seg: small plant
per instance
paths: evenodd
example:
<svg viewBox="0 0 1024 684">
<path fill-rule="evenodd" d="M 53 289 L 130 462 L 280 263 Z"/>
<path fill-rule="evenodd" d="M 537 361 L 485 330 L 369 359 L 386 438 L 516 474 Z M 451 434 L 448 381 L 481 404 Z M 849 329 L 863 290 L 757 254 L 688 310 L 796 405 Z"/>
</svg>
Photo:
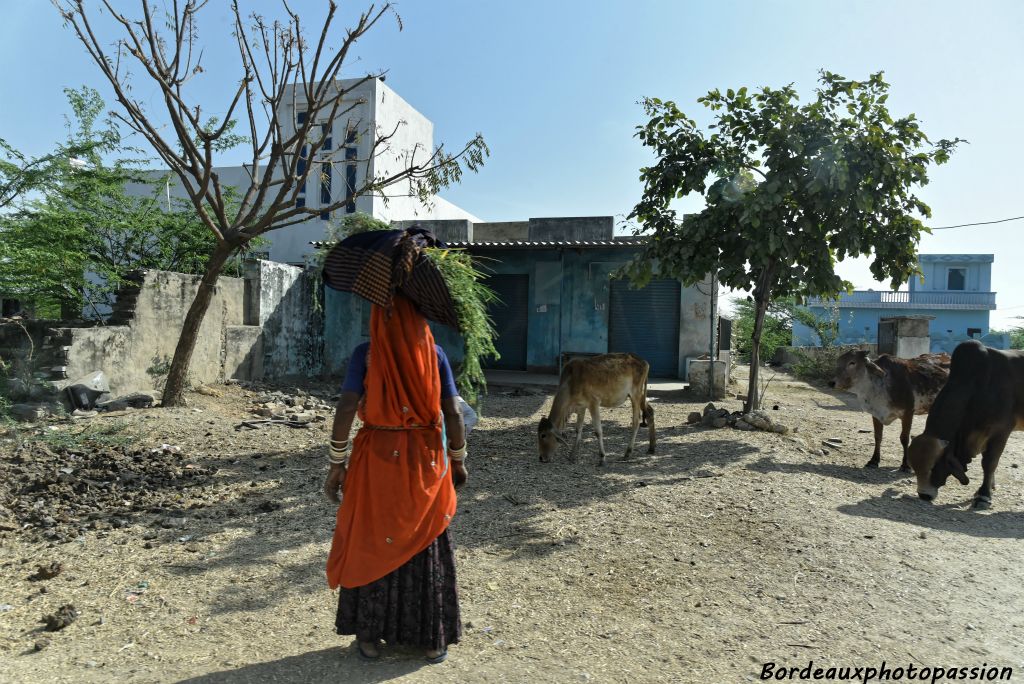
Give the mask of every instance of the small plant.
<svg viewBox="0 0 1024 684">
<path fill-rule="evenodd" d="M 800 379 L 814 383 L 825 383 L 834 377 L 838 358 L 851 347 L 830 346 L 829 347 L 815 348 L 811 351 L 800 349 L 793 350 L 798 360 L 792 367 L 793 373 Z"/>
<path fill-rule="evenodd" d="M 53 450 L 81 448 L 87 446 L 98 448 L 111 448 L 128 446 L 137 440 L 127 430 L 128 424 L 122 421 L 90 424 L 80 431 L 62 430 L 44 430 L 37 435 L 25 439 L 26 443 L 35 443 L 42 444 Z"/>
</svg>

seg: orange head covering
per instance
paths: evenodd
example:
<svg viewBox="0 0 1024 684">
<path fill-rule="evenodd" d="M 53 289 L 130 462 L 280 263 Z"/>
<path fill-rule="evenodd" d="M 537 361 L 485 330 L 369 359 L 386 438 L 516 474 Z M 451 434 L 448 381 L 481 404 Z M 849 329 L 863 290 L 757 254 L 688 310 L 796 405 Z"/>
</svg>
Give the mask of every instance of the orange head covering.
<svg viewBox="0 0 1024 684">
<path fill-rule="evenodd" d="M 447 527 L 455 513 L 456 499 L 442 438 L 439 372 L 435 342 L 426 320 L 405 297 L 397 295 L 390 312 L 375 305 L 372 310 L 369 357 L 360 414 L 364 424 L 354 442 L 327 567 L 329 586 L 360 587 L 391 573 L 432 543 Z"/>
</svg>

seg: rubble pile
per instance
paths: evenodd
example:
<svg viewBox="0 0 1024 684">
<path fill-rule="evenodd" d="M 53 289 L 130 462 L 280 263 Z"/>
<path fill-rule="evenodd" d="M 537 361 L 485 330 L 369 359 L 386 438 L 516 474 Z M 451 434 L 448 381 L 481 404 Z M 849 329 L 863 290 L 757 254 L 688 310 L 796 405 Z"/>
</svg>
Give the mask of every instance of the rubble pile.
<svg viewBox="0 0 1024 684">
<path fill-rule="evenodd" d="M 714 403 L 708 403 L 702 412 L 690 412 L 688 419 L 688 424 L 718 429 L 728 427 L 746 431 L 753 431 L 757 430 L 785 435 L 791 431 L 788 427 L 772 419 L 766 411 L 754 411 L 745 414 L 741 412 L 731 412 L 727 409 L 715 407 Z"/>
<path fill-rule="evenodd" d="M 257 397 L 251 411 L 254 415 L 268 419 L 285 421 L 293 423 L 307 423 L 323 421 L 333 416 L 334 405 L 326 400 L 313 396 L 300 389 L 293 394 L 277 391 L 263 394 Z"/>
</svg>

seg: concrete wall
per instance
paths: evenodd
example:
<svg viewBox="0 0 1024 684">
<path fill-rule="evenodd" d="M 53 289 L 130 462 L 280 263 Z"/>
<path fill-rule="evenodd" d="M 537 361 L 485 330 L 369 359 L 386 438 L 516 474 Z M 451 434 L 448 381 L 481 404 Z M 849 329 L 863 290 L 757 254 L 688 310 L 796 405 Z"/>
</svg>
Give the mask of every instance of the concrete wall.
<svg viewBox="0 0 1024 684">
<path fill-rule="evenodd" d="M 322 312 L 315 310 L 314 283 L 311 273 L 297 267 L 260 260 L 246 265 L 246 324 L 257 326 L 262 330 L 262 375 L 277 378 L 292 376 L 312 377 L 321 373 L 323 359 Z"/>
<path fill-rule="evenodd" d="M 325 288 L 324 299 L 324 317 L 323 372 L 328 375 L 341 375 L 346 369 L 351 353 L 355 346 L 368 339 L 368 331 L 363 331 L 364 300 L 355 294 Z"/>
<path fill-rule="evenodd" d="M 483 222 L 474 224 L 474 240 L 478 242 L 529 241 L 529 221 L 516 221 L 514 222 Z"/>
<path fill-rule="evenodd" d="M 245 279 L 220 277 L 213 300 L 202 324 L 190 367 L 189 379 L 192 384 L 216 382 L 229 378 L 249 379 L 317 376 L 323 371 L 323 318 L 314 308 L 312 274 L 296 267 L 265 261 L 249 262 Z M 78 328 L 58 328 L 53 337 L 59 341 L 66 383 L 98 369 L 106 372 L 114 395 L 156 388 L 174 353 L 186 312 L 194 299 L 200 277 L 152 270 L 144 275 L 125 325 Z"/>
<path fill-rule="evenodd" d="M 405 229 L 417 225 L 431 232 L 441 240 L 447 242 L 466 242 L 473 241 L 474 232 L 473 223 L 464 219 L 449 219 L 445 220 L 431 219 L 425 220 L 406 220 L 392 221 L 391 227 L 398 229 Z"/>
<path fill-rule="evenodd" d="M 104 371 L 109 379 L 112 393 L 118 394 L 154 388 L 157 380 L 156 367 L 167 364 L 173 355 L 185 315 L 196 293 L 199 277 L 174 273 L 151 271 L 145 275 L 132 318 L 127 325 L 72 329 L 64 331 L 70 337 L 66 358 L 67 383 L 98 369 Z M 224 353 L 228 327 L 243 325 L 244 283 L 240 278 L 220 278 L 213 299 L 201 326 L 197 344 L 193 354 L 189 377 L 192 383 L 216 382 L 225 378 Z"/>
<path fill-rule="evenodd" d="M 590 241 L 597 240 L 612 240 L 614 236 L 614 219 L 610 215 L 600 217 L 573 217 L 533 218 L 529 219 L 529 239 L 535 241 L 570 240 Z"/>
</svg>

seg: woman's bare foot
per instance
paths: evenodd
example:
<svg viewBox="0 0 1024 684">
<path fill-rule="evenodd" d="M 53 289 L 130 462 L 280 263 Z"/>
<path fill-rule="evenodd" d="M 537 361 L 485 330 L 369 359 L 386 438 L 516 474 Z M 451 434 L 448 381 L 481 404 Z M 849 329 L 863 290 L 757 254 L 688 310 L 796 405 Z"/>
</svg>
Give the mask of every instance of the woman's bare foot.
<svg viewBox="0 0 1024 684">
<path fill-rule="evenodd" d="M 367 660 L 377 660 L 380 656 L 379 641 L 357 641 L 357 648 L 361 657 Z"/>
<path fill-rule="evenodd" d="M 433 664 L 444 662 L 447 657 L 447 650 L 437 650 L 431 649 L 426 651 L 425 652 L 425 657 L 427 661 Z"/>
</svg>

